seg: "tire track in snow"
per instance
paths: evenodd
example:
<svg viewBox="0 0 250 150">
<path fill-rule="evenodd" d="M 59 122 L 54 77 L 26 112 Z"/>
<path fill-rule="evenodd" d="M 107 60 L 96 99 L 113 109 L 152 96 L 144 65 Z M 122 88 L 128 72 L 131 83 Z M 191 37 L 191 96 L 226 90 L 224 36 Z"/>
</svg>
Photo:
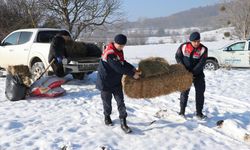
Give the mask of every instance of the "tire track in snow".
<svg viewBox="0 0 250 150">
<path fill-rule="evenodd" d="M 249 110 L 250 106 L 250 104 L 244 101 L 241 101 L 237 99 L 233 98 L 220 95 L 213 94 L 207 93 L 205 93 L 205 103 L 211 104 L 215 104 L 213 105 L 218 106 L 218 105 L 223 106 L 220 108 L 225 108 L 240 109 Z M 234 107 L 235 107 L 235 108 L 231 108 Z"/>
</svg>

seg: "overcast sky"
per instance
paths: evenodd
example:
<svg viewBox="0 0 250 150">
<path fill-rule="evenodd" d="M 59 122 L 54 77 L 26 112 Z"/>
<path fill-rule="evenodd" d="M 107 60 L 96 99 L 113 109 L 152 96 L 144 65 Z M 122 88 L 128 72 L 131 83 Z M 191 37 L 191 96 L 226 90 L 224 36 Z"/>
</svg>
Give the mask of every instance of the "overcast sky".
<svg viewBox="0 0 250 150">
<path fill-rule="evenodd" d="M 130 21 L 134 21 L 138 19 L 139 18 L 147 18 L 162 17 L 170 15 L 181 11 L 186 10 L 197 7 L 202 6 L 212 5 L 217 3 L 221 1 L 222 0 L 123 0 L 122 3 L 122 8 L 125 12 L 128 20 Z"/>
</svg>

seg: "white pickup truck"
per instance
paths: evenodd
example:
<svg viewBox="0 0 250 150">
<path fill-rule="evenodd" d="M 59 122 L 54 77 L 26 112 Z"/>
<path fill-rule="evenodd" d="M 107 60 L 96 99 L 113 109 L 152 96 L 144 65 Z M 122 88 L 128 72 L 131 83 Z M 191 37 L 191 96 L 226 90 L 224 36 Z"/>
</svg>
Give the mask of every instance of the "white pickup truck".
<svg viewBox="0 0 250 150">
<path fill-rule="evenodd" d="M 30 68 L 33 78 L 39 76 L 45 69 L 49 65 L 48 61 L 48 57 L 50 48 L 50 43 L 53 37 L 63 29 L 43 28 L 35 28 L 33 29 L 23 29 L 17 30 L 11 33 L 2 40 L 0 47 L 0 67 L 5 69 L 11 65 L 26 65 Z M 81 60 L 70 60 L 70 64 L 64 63 L 64 69 L 65 69 L 72 74 L 74 78 L 81 79 L 83 78 L 86 72 L 91 72 L 96 70 L 98 65 L 99 57 L 86 57 Z M 68 60 L 63 62 L 69 62 Z"/>
<path fill-rule="evenodd" d="M 227 67 L 237 67 L 246 68 L 250 67 L 250 40 L 244 40 L 236 42 L 235 42 L 226 46 L 223 48 L 216 50 L 208 50 L 208 58 L 206 62 L 205 69 L 210 70 L 215 70 L 219 68 L 224 66 Z"/>
</svg>

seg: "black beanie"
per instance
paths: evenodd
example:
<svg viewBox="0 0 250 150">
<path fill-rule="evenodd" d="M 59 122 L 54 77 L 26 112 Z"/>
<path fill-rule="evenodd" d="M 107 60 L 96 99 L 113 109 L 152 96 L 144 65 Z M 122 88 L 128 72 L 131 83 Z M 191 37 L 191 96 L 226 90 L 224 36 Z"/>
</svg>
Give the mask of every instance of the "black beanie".
<svg viewBox="0 0 250 150">
<path fill-rule="evenodd" d="M 190 36 L 189 40 L 191 41 L 195 41 L 200 40 L 200 33 L 198 32 L 193 32 Z"/>
<path fill-rule="evenodd" d="M 126 36 L 122 34 L 119 34 L 115 36 L 114 41 L 116 43 L 121 45 L 125 45 L 127 41 L 127 37 Z"/>
</svg>

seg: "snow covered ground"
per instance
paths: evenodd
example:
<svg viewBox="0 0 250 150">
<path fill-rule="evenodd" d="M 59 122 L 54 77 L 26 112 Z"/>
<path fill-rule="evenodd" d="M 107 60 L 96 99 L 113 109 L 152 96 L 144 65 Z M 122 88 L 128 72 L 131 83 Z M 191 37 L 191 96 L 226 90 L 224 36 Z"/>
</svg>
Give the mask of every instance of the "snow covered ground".
<svg viewBox="0 0 250 150">
<path fill-rule="evenodd" d="M 103 121 L 102 104 L 100 97 L 100 92 L 95 88 L 96 72 L 92 73 L 84 81 L 72 80 L 63 86 L 67 92 L 64 96 L 49 99 L 45 98 L 28 98 L 25 100 L 14 102 L 7 101 L 4 94 L 5 88 L 5 78 L 0 78 L 0 150 L 14 150 L 18 149 L 33 150 L 57 150 L 66 145 L 68 149 L 75 150 L 164 150 L 170 149 L 205 150 L 217 149 L 234 150 L 245 150 L 250 149 L 250 141 L 244 141 L 244 135 L 250 132 L 250 100 L 249 96 L 250 92 L 250 69 L 234 69 L 230 70 L 222 69 L 215 71 L 205 71 L 206 81 L 205 103 L 204 112 L 208 115 L 209 119 L 203 122 L 196 120 L 194 116 L 195 108 L 195 95 L 194 88 L 191 89 L 187 110 L 187 120 L 178 117 L 177 113 L 179 110 L 178 92 L 172 94 L 151 99 L 131 99 L 125 96 L 125 102 L 127 107 L 128 117 L 128 124 L 134 131 L 130 134 L 125 134 L 120 128 L 117 109 L 115 101 L 113 99 L 113 113 L 111 117 L 114 122 L 114 126 L 110 127 L 105 126 Z M 165 44 L 161 45 L 131 46 L 126 47 L 124 51 L 127 60 L 137 66 L 140 59 L 146 58 L 152 56 L 158 56 L 166 58 L 171 63 L 175 63 L 174 56 L 176 50 L 179 44 Z M 227 43 L 222 42 L 206 43 L 204 44 L 210 48 L 221 47 Z M 224 124 L 221 129 L 216 126 L 216 122 L 220 120 L 224 120 Z"/>
</svg>

